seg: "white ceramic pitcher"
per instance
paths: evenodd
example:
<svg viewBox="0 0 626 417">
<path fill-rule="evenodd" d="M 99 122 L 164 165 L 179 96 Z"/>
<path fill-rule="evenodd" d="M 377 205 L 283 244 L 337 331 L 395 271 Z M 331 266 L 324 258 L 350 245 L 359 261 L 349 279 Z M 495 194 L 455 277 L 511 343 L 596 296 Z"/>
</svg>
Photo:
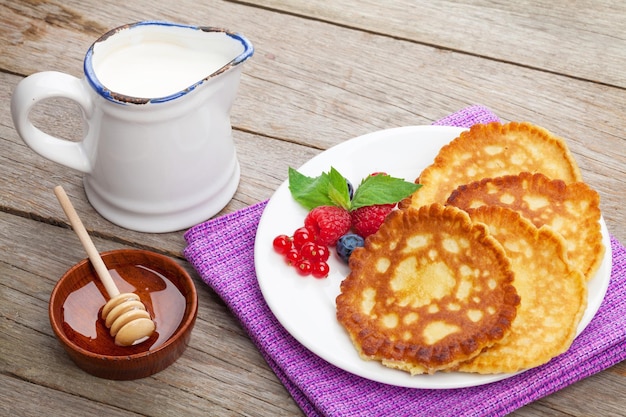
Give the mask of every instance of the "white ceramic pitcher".
<svg viewBox="0 0 626 417">
<path fill-rule="evenodd" d="M 20 82 L 13 93 L 11 107 L 14 124 L 18 133 L 28 146 L 44 157 L 84 173 L 84 186 L 89 201 L 102 216 L 123 227 L 138 231 L 159 233 L 184 229 L 212 217 L 230 201 L 239 184 L 240 170 L 231 133 L 230 112 L 238 88 L 243 62 L 253 55 L 253 46 L 244 36 L 221 29 L 154 21 L 145 21 L 119 27 L 102 36 L 88 49 L 84 62 L 84 77 L 80 79 L 63 73 L 50 71 L 33 74 Z M 40 101 L 52 97 L 70 98 L 81 107 L 88 129 L 84 138 L 77 142 L 54 137 L 36 128 L 29 119 L 30 110 Z"/>
</svg>

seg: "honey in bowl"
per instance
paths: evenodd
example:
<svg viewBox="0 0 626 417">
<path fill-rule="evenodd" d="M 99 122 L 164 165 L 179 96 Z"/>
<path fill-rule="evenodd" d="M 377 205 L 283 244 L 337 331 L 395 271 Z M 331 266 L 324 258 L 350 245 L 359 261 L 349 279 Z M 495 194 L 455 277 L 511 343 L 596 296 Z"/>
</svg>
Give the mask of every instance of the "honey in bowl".
<svg viewBox="0 0 626 417">
<path fill-rule="evenodd" d="M 50 298 L 49 313 L 51 326 L 66 352 L 78 367 L 93 375 L 107 379 L 126 380 L 146 377 L 165 369 L 180 357 L 188 345 L 197 314 L 198 305 L 197 294 L 193 281 L 187 272 L 173 260 L 163 255 L 143 250 L 129 250 L 125 249 L 101 253 L 102 258 L 120 292 L 131 292 L 138 295 L 156 325 L 155 332 L 146 340 L 131 346 L 116 346 L 115 341 L 101 316 L 103 306 L 108 300 L 108 295 L 89 260 L 85 259 L 68 270 L 54 287 Z"/>
<path fill-rule="evenodd" d="M 138 264 L 121 266 L 108 270 L 121 293 L 132 292 L 138 295 L 156 324 L 156 330 L 147 340 L 132 346 L 118 346 L 114 341 L 105 325 L 101 315 L 102 309 L 107 300 L 104 296 L 106 292 L 99 280 L 88 282 L 71 292 L 67 297 L 63 305 L 63 329 L 70 338 L 79 346 L 92 352 L 107 355 L 126 355 L 156 349 L 172 336 L 182 321 L 184 315 L 186 303 L 184 295 L 169 278 L 145 265 Z"/>
</svg>

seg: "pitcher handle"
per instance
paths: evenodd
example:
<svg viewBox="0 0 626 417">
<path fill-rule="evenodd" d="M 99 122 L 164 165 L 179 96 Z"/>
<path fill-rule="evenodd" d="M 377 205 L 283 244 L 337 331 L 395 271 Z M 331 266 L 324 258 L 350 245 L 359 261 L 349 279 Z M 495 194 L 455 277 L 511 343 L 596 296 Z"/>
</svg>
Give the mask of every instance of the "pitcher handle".
<svg viewBox="0 0 626 417">
<path fill-rule="evenodd" d="M 78 104 L 83 112 L 83 117 L 90 118 L 93 112 L 93 102 L 87 90 L 83 81 L 75 77 L 64 73 L 53 71 L 45 71 L 30 75 L 19 82 L 13 93 L 11 101 L 11 109 L 13 122 L 17 132 L 27 145 L 40 155 L 50 160 L 88 174 L 92 168 L 82 140 L 78 142 L 58 138 L 48 134 L 35 127 L 29 119 L 30 112 L 37 103 L 47 98 L 67 98 Z"/>
</svg>

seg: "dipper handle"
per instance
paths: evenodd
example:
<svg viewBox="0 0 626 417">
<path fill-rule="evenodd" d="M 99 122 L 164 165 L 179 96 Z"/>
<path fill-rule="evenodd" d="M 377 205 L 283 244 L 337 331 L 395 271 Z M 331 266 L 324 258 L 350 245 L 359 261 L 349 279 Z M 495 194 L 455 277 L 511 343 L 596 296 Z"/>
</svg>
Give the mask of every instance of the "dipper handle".
<svg viewBox="0 0 626 417">
<path fill-rule="evenodd" d="M 62 186 L 59 185 L 54 188 L 54 192 L 59 202 L 79 239 L 107 292 L 110 298 L 113 298 L 120 294 L 120 293 L 100 255 L 72 204 Z"/>
</svg>

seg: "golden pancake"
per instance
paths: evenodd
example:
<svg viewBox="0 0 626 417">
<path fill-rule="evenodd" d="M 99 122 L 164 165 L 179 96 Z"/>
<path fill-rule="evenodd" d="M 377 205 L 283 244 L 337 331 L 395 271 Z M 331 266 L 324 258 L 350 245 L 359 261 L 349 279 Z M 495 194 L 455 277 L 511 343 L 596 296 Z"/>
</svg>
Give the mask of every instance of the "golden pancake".
<svg viewBox="0 0 626 417">
<path fill-rule="evenodd" d="M 433 163 L 422 171 L 416 182 L 423 186 L 412 195 L 400 202 L 399 208 L 418 207 L 436 202 L 443 204 L 454 189 L 461 185 L 485 178 L 502 176 L 526 171 L 543 173 L 552 179 L 560 179 L 568 183 L 582 181 L 581 173 L 564 140 L 552 135 L 546 129 L 526 123 L 513 122 L 505 124 L 495 123 L 478 124 L 463 132 L 448 144 L 441 148 Z"/>
<path fill-rule="evenodd" d="M 509 332 L 516 314 L 519 298 L 512 283 L 513 277 L 509 261 L 500 243 L 489 235 L 484 224 L 473 224 L 467 213 L 456 208 L 435 204 L 418 209 L 396 210 L 389 215 L 377 233 L 368 237 L 363 248 L 355 249 L 349 260 L 351 271 L 341 285 L 341 293 L 336 300 L 338 321 L 344 326 L 361 357 L 365 359 L 381 361 L 383 365 L 416 374 L 429 373 L 449 368 L 474 357 L 484 349 L 503 339 Z"/>
<path fill-rule="evenodd" d="M 528 219 L 537 227 L 548 225 L 565 238 L 567 245 L 567 255 L 573 266 L 581 271 L 588 280 L 594 277 L 603 257 L 605 249 L 602 240 L 600 221 L 599 194 L 582 182 L 566 183 L 560 180 L 552 180 L 541 174 L 524 173 L 496 178 L 488 178 L 458 187 L 449 197 L 447 203 L 465 210 L 485 205 L 494 205 L 506 207 L 515 210 Z"/>
<path fill-rule="evenodd" d="M 491 347 L 470 361 L 460 364 L 457 370 L 465 372 L 489 373 L 514 372 L 541 365 L 567 350 L 576 336 L 577 327 L 586 308 L 587 294 L 585 278 L 580 271 L 571 267 L 567 261 L 565 253 L 565 243 L 562 237 L 547 227 L 536 228 L 531 222 L 510 209 L 494 206 L 485 206 L 469 211 L 472 221 L 484 223 L 493 237 L 500 241 L 510 259 L 515 276 L 514 285 L 521 299 L 516 318 L 513 322 L 511 332 L 504 341 Z"/>
</svg>

